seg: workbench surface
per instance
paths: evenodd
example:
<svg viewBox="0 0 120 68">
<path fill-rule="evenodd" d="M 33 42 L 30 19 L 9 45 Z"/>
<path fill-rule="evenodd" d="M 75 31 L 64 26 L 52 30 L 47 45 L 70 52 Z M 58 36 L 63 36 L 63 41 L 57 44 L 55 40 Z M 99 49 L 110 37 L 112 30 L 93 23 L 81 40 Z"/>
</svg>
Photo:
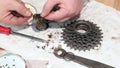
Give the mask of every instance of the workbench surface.
<svg viewBox="0 0 120 68">
<path fill-rule="evenodd" d="M 61 35 L 62 29 L 60 28 L 50 28 L 44 31 L 38 32 L 32 31 L 34 30 L 30 27 L 22 26 L 24 27 L 16 26 L 12 26 L 12 29 L 22 33 L 38 37 L 46 40 L 50 39 L 51 41 L 49 44 L 48 48 L 47 48 L 44 50 L 40 48 L 38 48 L 46 44 L 44 43 L 43 43 L 29 39 L 21 37 L 14 35 L 7 36 L 2 34 L 0 34 L 0 47 L 1 47 L 11 52 L 21 55 L 23 58 L 28 59 L 38 60 L 38 59 L 42 60 L 46 60 L 49 61 L 47 68 L 83 68 L 87 68 L 81 65 L 70 61 L 66 61 L 62 59 L 60 59 L 54 56 L 52 52 L 52 49 L 49 49 L 53 46 L 57 46 L 60 45 L 65 49 L 68 51 L 72 52 L 76 55 L 80 56 L 94 60 L 110 65 L 116 68 L 120 68 L 120 63 L 119 59 L 120 53 L 120 12 L 108 6 L 102 4 L 95 1 L 91 1 L 93 2 L 88 3 L 84 9 L 82 10 L 80 19 L 83 20 L 88 20 L 97 24 L 102 29 L 103 35 L 103 40 L 101 46 L 97 49 L 89 51 L 75 51 L 68 48 L 70 47 L 66 47 L 66 44 L 62 44 L 65 42 L 61 41 Z M 46 0 L 39 0 L 33 1 L 35 0 L 27 0 L 24 2 L 28 2 L 35 6 L 37 9 L 37 13 L 40 13 Z M 51 33 L 53 37 L 51 38 L 48 37 Z"/>
</svg>

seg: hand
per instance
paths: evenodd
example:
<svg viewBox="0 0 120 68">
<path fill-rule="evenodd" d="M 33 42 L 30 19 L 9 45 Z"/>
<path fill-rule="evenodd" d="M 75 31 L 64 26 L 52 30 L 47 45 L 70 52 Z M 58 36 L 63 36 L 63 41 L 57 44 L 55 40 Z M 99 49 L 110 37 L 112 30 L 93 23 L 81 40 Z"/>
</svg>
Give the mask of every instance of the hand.
<svg viewBox="0 0 120 68">
<path fill-rule="evenodd" d="M 47 0 L 46 4 L 44 5 L 43 10 L 41 14 L 41 16 L 49 20 L 53 20 L 58 22 L 62 22 L 75 17 L 79 15 L 82 8 L 82 4 L 81 0 Z M 52 10 L 55 5 L 57 5 L 61 8 L 60 9 L 56 11 L 52 11 Z"/>
<path fill-rule="evenodd" d="M 30 10 L 25 7 L 24 3 L 20 0 L 0 0 L 0 22 L 4 22 L 9 24 L 18 25 L 23 23 L 24 22 L 25 22 L 30 18 L 31 14 Z M 17 13 L 17 15 L 14 14 Z M 18 15 L 20 16 L 17 16 Z"/>
</svg>

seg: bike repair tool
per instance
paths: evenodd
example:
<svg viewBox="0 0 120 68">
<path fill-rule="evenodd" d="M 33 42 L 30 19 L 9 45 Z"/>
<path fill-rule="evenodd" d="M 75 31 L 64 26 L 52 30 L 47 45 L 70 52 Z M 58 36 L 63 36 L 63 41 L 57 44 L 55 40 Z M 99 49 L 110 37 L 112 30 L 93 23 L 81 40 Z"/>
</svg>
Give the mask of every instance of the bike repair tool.
<svg viewBox="0 0 120 68">
<path fill-rule="evenodd" d="M 90 51 L 90 49 L 95 49 L 95 48 L 99 46 L 97 45 L 101 45 L 102 37 L 103 39 L 102 33 L 103 35 L 102 31 L 99 26 L 96 25 L 98 24 L 95 24 L 92 22 L 87 21 L 83 20 L 76 20 L 70 23 L 71 24 L 66 24 L 64 29 L 63 30 L 62 36 L 64 41 L 65 41 L 65 45 L 66 43 L 68 48 L 69 47 L 72 49 L 82 51 L 80 50 L 86 51 L 86 50 Z"/>
<path fill-rule="evenodd" d="M 28 38 L 42 42 L 46 42 L 46 40 L 39 38 L 27 35 L 20 33 L 12 31 L 13 30 L 9 27 L 5 27 L 0 25 L 0 33 L 3 33 L 7 35 L 14 34 L 12 35 L 17 35 Z"/>
<path fill-rule="evenodd" d="M 77 56 L 70 52 L 66 52 L 64 49 L 60 48 L 56 48 L 54 51 L 54 55 L 59 58 L 62 58 L 68 61 L 72 60 L 73 61 L 85 66 L 89 68 L 114 68 L 114 67 L 104 64 L 103 63 L 92 60 L 78 56 Z"/>
<path fill-rule="evenodd" d="M 37 31 L 41 31 L 45 30 L 49 27 L 49 23 L 54 21 L 48 20 L 40 16 L 40 14 L 34 14 L 33 17 L 33 25 L 32 25 L 34 30 Z M 60 9 L 61 8 L 57 5 L 50 11 L 53 12 L 54 12 Z"/>
</svg>

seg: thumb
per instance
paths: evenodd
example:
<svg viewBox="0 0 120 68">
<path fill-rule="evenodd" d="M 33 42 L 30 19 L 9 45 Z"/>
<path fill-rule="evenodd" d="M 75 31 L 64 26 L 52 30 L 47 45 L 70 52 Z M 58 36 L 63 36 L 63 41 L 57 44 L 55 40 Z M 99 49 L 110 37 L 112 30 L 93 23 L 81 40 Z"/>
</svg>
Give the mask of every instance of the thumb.
<svg viewBox="0 0 120 68">
<path fill-rule="evenodd" d="M 26 9 L 25 5 L 16 1 L 16 4 L 15 1 L 12 5 L 11 10 L 13 10 L 24 16 L 31 16 L 32 15 L 31 11 L 27 8 Z"/>
<path fill-rule="evenodd" d="M 55 0 L 48 0 L 44 6 L 41 14 L 42 17 L 46 17 L 48 14 L 49 16 L 49 14 L 53 8 L 53 7 L 59 3 L 59 1 Z"/>
</svg>

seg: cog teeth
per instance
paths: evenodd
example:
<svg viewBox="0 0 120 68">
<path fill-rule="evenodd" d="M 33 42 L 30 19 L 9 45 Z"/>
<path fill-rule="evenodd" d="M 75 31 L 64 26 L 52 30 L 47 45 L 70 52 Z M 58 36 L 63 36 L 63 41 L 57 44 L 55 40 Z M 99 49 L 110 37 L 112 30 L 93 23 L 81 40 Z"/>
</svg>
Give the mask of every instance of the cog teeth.
<svg viewBox="0 0 120 68">
<path fill-rule="evenodd" d="M 99 45 L 101 45 L 100 41 L 98 44 Z"/>
<path fill-rule="evenodd" d="M 88 46 L 88 48 L 87 48 L 90 52 L 91 46 Z"/>
<path fill-rule="evenodd" d="M 83 49 L 80 47 L 78 47 L 78 50 L 81 51 Z"/>
<path fill-rule="evenodd" d="M 78 48 L 79 48 L 77 44 L 75 44 L 73 48 L 75 49 L 73 50 L 78 50 Z"/>
<path fill-rule="evenodd" d="M 86 46 L 85 46 L 82 48 L 83 50 L 84 51 L 88 50 Z"/>
<path fill-rule="evenodd" d="M 68 44 L 67 47 L 70 47 L 72 49 L 81 51 L 82 49 L 84 51 L 89 50 L 90 52 L 90 49 L 94 49 L 96 46 L 97 48 L 99 43 L 101 46 L 101 42 L 99 42 L 103 40 L 100 38 L 103 38 L 102 34 L 103 34 L 101 29 L 99 29 L 101 28 L 96 25 L 98 24 L 94 24 L 88 21 L 80 20 L 77 21 L 75 21 L 70 24 L 68 24 L 65 28 L 64 30 L 63 28 L 63 34 L 62 32 L 63 37 L 62 35 L 64 41 L 66 42 L 64 43 Z M 81 34 L 81 33 L 77 31 L 80 29 L 82 29 L 87 31 L 87 33 L 85 33 Z"/>
</svg>

